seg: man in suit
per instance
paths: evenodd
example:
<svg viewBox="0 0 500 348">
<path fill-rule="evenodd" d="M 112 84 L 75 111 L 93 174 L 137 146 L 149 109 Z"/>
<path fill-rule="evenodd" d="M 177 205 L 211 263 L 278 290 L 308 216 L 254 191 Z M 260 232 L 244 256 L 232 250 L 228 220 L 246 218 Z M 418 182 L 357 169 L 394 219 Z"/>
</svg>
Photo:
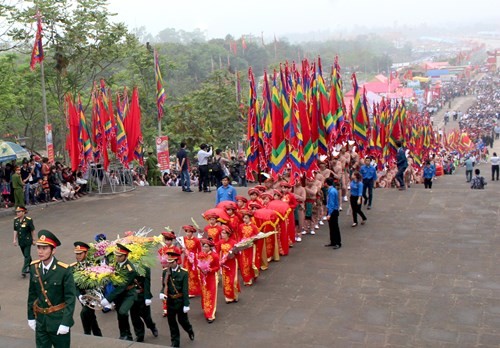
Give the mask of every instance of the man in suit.
<svg viewBox="0 0 500 348">
<path fill-rule="evenodd" d="M 188 272 L 180 267 L 178 263 L 181 254 L 174 252 L 167 252 L 167 260 L 169 267 L 162 271 L 162 289 L 160 295 L 161 300 L 166 299 L 168 311 L 167 316 L 170 330 L 172 347 L 180 347 L 180 332 L 178 324 L 188 333 L 190 339 L 194 340 L 195 335 L 192 326 L 189 321 L 187 312 L 190 310 L 189 303 Z"/>
<path fill-rule="evenodd" d="M 135 288 L 135 280 L 137 276 L 137 273 L 134 267 L 128 259 L 128 255 L 131 251 L 122 244 L 117 243 L 114 253 L 115 257 L 115 265 L 116 271 L 124 274 L 125 282 L 119 285 L 115 285 L 114 290 L 110 293 L 101 301 L 101 305 L 105 308 L 111 307 L 111 302 L 114 302 L 116 309 L 120 334 L 119 339 L 124 340 L 133 341 L 128 318 L 129 312 L 133 305 L 137 296 Z"/>
<path fill-rule="evenodd" d="M 96 336 L 102 336 L 101 330 L 98 324 L 94 309 L 91 308 L 83 304 L 83 300 L 82 296 L 86 294 L 86 290 L 82 289 L 77 286 L 77 293 L 79 301 L 82 303 L 82 309 L 80 313 L 84 334 L 89 335 L 93 334 Z M 76 261 L 69 266 L 74 270 L 82 270 L 88 267 L 93 265 L 87 258 L 87 253 L 90 248 L 88 244 L 80 241 L 74 242 L 74 250 Z"/>
<path fill-rule="evenodd" d="M 53 347 L 70 347 L 70 327 L 74 325 L 73 316 L 75 305 L 76 290 L 72 272 L 68 265 L 57 260 L 54 256 L 56 248 L 62 244 L 51 231 L 41 230 L 38 234 L 38 239 L 36 243 L 39 260 L 33 261 L 30 266 L 30 279 L 28 301 L 28 325 L 36 332 L 36 347 L 42 348 Z"/>
</svg>

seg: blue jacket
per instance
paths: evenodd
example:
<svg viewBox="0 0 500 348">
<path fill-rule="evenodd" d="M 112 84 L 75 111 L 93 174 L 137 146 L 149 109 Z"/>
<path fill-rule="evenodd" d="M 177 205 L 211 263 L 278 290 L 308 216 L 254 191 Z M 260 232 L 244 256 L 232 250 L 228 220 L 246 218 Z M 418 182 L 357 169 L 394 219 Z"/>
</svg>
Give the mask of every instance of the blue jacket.
<svg viewBox="0 0 500 348">
<path fill-rule="evenodd" d="M 401 168 L 407 168 L 408 164 L 406 156 L 405 151 L 403 148 L 399 148 L 397 152 L 396 161 L 397 159 L 397 165 L 398 169 Z"/>
<path fill-rule="evenodd" d="M 351 194 L 351 196 L 355 196 L 358 197 L 362 196 L 363 188 L 363 184 L 360 180 L 360 182 L 357 182 L 353 180 L 353 181 L 350 182 Z"/>
<path fill-rule="evenodd" d="M 435 173 L 435 169 L 430 166 L 429 167 L 425 166 L 423 170 L 423 177 L 427 179 L 430 179 L 434 177 Z"/>
<path fill-rule="evenodd" d="M 339 209 L 339 205 L 338 192 L 336 188 L 332 186 L 328 188 L 327 203 L 327 215 L 331 215 L 332 214 L 334 210 L 338 210 Z"/>
<path fill-rule="evenodd" d="M 217 190 L 216 195 L 216 205 L 221 202 L 224 201 L 231 201 L 236 202 L 236 197 L 237 193 L 235 189 L 230 185 L 228 185 L 226 189 L 224 186 L 220 186 Z"/>
<path fill-rule="evenodd" d="M 375 180 L 377 179 L 376 168 L 370 165 L 363 165 L 360 169 L 360 173 L 362 176 L 364 181 L 365 180 L 371 180 L 369 179 Z"/>
</svg>

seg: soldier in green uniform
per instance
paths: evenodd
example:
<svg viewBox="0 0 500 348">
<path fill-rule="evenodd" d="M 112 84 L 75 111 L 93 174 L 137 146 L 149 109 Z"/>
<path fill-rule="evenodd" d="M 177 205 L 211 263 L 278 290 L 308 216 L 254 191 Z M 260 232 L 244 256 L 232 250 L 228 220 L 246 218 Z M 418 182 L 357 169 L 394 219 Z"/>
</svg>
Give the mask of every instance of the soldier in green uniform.
<svg viewBox="0 0 500 348">
<path fill-rule="evenodd" d="M 15 172 L 12 176 L 11 180 L 14 193 L 14 197 L 15 207 L 24 206 L 25 206 L 24 197 L 24 184 L 21 177 L 21 169 L 18 165 L 17 167 L 16 165 Z"/>
<path fill-rule="evenodd" d="M 151 314 L 152 293 L 151 292 L 151 269 L 147 266 L 145 276 L 139 276 L 135 279 L 137 296 L 136 300 L 130 311 L 131 318 L 137 342 L 143 342 L 145 335 L 145 326 L 150 329 L 154 337 L 158 337 L 158 331 L 155 324 L 152 319 Z"/>
<path fill-rule="evenodd" d="M 134 267 L 128 259 L 128 255 L 131 251 L 122 244 L 117 243 L 116 248 L 114 252 L 115 256 L 115 263 L 116 271 L 124 274 L 126 283 L 116 286 L 116 284 L 114 290 L 110 293 L 101 301 L 101 305 L 105 308 L 109 308 L 111 306 L 111 302 L 114 302 L 117 314 L 120 335 L 119 339 L 133 341 L 128 318 L 129 312 L 134 303 L 137 296 L 135 288 L 135 280 L 138 275 Z"/>
<path fill-rule="evenodd" d="M 29 292 L 27 304 L 28 324 L 36 333 L 36 348 L 67 348 L 71 346 L 70 339 L 70 327 L 74 325 L 73 314 L 75 306 L 76 290 L 72 272 L 68 265 L 57 260 L 54 256 L 56 247 L 62 245 L 54 234 L 46 230 L 38 231 L 37 249 L 39 260 L 33 261 L 30 267 L 30 277 Z"/>
<path fill-rule="evenodd" d="M 101 330 L 98 324 L 94 309 L 87 306 L 84 303 L 82 296 L 86 294 L 86 290 L 82 289 L 77 286 L 77 293 L 79 301 L 82 305 L 82 309 L 80 313 L 80 316 L 84 332 L 84 334 L 89 335 L 102 336 Z M 81 270 L 93 265 L 87 258 L 87 253 L 90 248 L 88 244 L 80 241 L 74 242 L 74 250 L 76 261 L 69 266 L 74 270 Z"/>
<path fill-rule="evenodd" d="M 31 247 L 34 243 L 35 237 L 35 229 L 32 218 L 26 216 L 27 209 L 23 206 L 16 207 L 16 217 L 14 220 L 14 225 L 13 242 L 14 246 L 19 245 L 19 246 L 24 257 L 24 263 L 22 269 L 21 275 L 24 279 L 30 271 L 31 255 Z"/>
<path fill-rule="evenodd" d="M 192 326 L 189 321 L 187 312 L 190 310 L 189 304 L 188 277 L 188 272 L 180 267 L 178 263 L 181 254 L 174 252 L 167 252 L 167 256 L 168 268 L 164 269 L 162 273 L 162 289 L 160 295 L 161 300 L 167 299 L 167 316 L 170 330 L 172 347 L 180 347 L 180 332 L 178 322 L 188 334 L 190 339 L 194 340 L 195 335 Z"/>
<path fill-rule="evenodd" d="M 156 157 L 151 150 L 148 153 L 148 157 L 145 162 L 145 165 L 147 173 L 147 181 L 149 182 L 150 186 L 158 186 L 158 181 L 160 174 L 159 170 L 158 169 L 158 161 Z"/>
</svg>

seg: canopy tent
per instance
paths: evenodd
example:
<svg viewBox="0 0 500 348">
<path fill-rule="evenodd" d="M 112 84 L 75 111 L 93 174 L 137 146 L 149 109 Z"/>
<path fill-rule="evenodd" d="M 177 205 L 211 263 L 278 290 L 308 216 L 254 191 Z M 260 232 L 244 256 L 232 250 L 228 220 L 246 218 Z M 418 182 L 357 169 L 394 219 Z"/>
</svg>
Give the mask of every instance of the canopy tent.
<svg viewBox="0 0 500 348">
<path fill-rule="evenodd" d="M 0 162 L 4 162 L 14 160 L 25 159 L 23 158 L 30 159 L 30 153 L 26 149 L 15 143 L 3 141 L 0 140 Z"/>
</svg>

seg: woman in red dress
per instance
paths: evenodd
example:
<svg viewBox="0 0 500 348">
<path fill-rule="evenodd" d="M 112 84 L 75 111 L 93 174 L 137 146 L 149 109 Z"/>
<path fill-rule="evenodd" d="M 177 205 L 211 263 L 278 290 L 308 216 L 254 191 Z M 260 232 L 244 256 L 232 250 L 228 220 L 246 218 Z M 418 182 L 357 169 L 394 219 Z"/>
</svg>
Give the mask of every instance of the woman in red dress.
<svg viewBox="0 0 500 348">
<path fill-rule="evenodd" d="M 197 256 L 201 249 L 201 244 L 198 238 L 194 237 L 194 232 L 196 232 L 196 228 L 191 225 L 185 225 L 182 227 L 186 235 L 183 237 L 185 249 L 184 250 L 184 260 L 183 267 L 187 270 L 188 274 L 189 297 L 193 297 L 201 295 L 201 290 L 200 277 L 199 272 L 197 266 Z"/>
<path fill-rule="evenodd" d="M 256 248 L 255 243 L 252 247 L 241 251 L 238 255 L 238 259 L 240 271 L 245 286 L 252 286 L 254 278 L 257 278 L 259 274 L 259 270 L 255 264 L 255 256 Z M 253 237 L 258 234 L 258 230 L 256 226 L 252 221 L 253 213 L 248 210 L 241 210 L 240 212 L 243 217 L 243 223 L 239 227 L 242 240 L 245 240 Z"/>
<path fill-rule="evenodd" d="M 238 296 L 240 289 L 238 278 L 238 262 L 232 250 L 236 243 L 230 236 L 232 232 L 228 226 L 222 226 L 221 239 L 216 245 L 220 260 L 220 264 L 222 271 L 222 275 L 223 289 L 226 303 L 234 303 L 238 302 Z"/>
<path fill-rule="evenodd" d="M 242 237 L 241 237 L 239 229 L 239 225 L 242 223 L 240 214 L 237 211 L 237 207 L 236 203 L 232 202 L 228 202 L 225 208 L 226 212 L 229 216 L 229 220 L 227 224 L 231 229 L 233 232 L 231 238 L 238 242 L 240 241 Z"/>
<path fill-rule="evenodd" d="M 218 275 L 217 273 L 220 267 L 219 261 L 219 257 L 213 249 L 215 245 L 213 241 L 209 239 L 201 239 L 202 250 L 198 255 L 198 267 L 200 271 L 201 289 L 202 289 L 201 304 L 206 319 L 208 323 L 212 323 L 215 319 L 217 301 L 218 283 Z"/>
<path fill-rule="evenodd" d="M 206 234 L 207 238 L 210 238 L 217 244 L 220 238 L 221 227 L 219 223 L 217 222 L 218 216 L 217 214 L 209 214 L 205 216 L 205 220 L 206 218 L 208 222 L 208 225 L 204 227 L 204 231 Z"/>
</svg>

